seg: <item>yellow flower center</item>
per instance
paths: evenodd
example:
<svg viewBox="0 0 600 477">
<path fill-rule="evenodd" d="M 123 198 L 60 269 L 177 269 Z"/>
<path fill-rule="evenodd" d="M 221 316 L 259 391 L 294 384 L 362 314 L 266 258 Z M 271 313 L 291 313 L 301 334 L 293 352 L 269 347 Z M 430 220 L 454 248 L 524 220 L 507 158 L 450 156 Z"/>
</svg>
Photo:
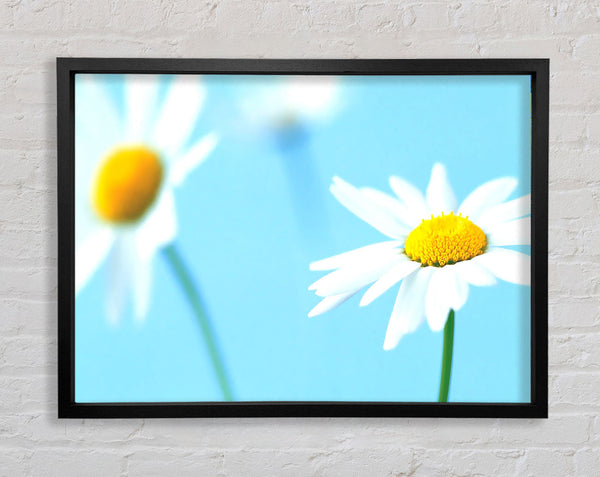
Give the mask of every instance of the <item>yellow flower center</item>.
<svg viewBox="0 0 600 477">
<path fill-rule="evenodd" d="M 487 243 L 486 236 L 483 231 L 466 217 L 456 216 L 452 212 L 448 215 L 441 215 L 421 222 L 409 235 L 405 243 L 405 253 L 411 260 L 419 262 L 424 266 L 436 266 L 440 267 L 462 261 L 471 259 L 483 253 Z"/>
<path fill-rule="evenodd" d="M 110 154 L 100 166 L 92 192 L 92 202 L 95 210 L 100 217 L 107 221 L 117 223 L 128 223 L 133 222 L 141 218 L 155 200 L 163 178 L 163 168 L 157 153 L 143 146 L 125 146 L 117 149 Z"/>
</svg>

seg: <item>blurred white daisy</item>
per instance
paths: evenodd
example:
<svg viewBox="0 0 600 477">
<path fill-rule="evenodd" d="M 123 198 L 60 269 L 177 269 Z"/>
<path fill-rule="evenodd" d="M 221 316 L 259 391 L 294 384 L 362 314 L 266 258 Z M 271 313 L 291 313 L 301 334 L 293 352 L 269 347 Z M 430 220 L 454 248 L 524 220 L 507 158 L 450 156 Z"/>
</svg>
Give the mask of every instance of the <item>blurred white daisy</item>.
<svg viewBox="0 0 600 477">
<path fill-rule="evenodd" d="M 217 144 L 215 133 L 208 134 L 191 146 L 187 145 L 205 96 L 202 84 L 196 76 L 175 76 L 170 84 L 161 107 L 158 112 L 160 77 L 153 75 L 129 75 L 125 81 L 125 114 L 118 114 L 105 86 L 92 75 L 77 75 L 76 83 L 75 166 L 76 183 L 75 280 L 77 294 L 105 259 L 109 259 L 107 314 L 113 322 L 121 315 L 127 296 L 132 295 L 136 318 L 142 319 L 147 313 L 151 288 L 151 263 L 156 252 L 175 238 L 177 228 L 173 189 L 208 156 Z"/>
<path fill-rule="evenodd" d="M 435 164 L 425 196 L 411 184 L 398 177 L 390 177 L 390 185 L 396 197 L 371 188 L 357 188 L 335 176 L 330 191 L 343 206 L 392 240 L 374 244 L 312 263 L 310 270 L 335 270 L 309 286 L 323 299 L 308 315 L 315 316 L 337 307 L 371 283 L 360 302 L 360 306 L 367 305 L 401 281 L 385 337 L 384 350 L 394 349 L 404 334 L 414 332 L 425 318 L 433 331 L 443 330 L 450 310 L 458 310 L 466 303 L 470 285 L 487 286 L 495 284 L 497 278 L 516 284 L 526 285 L 530 284 L 530 256 L 501 246 L 530 245 L 530 195 L 506 201 L 517 185 L 517 179 L 509 177 L 499 178 L 480 185 L 458 206 L 443 165 Z"/>
<path fill-rule="evenodd" d="M 242 106 L 246 117 L 256 126 L 261 128 L 286 129 L 308 122 L 326 120 L 332 117 L 340 106 L 339 86 L 335 77 L 306 75 L 307 76 L 290 76 L 276 83 L 270 82 L 263 87 L 256 88 L 255 94 L 245 100 Z"/>
</svg>

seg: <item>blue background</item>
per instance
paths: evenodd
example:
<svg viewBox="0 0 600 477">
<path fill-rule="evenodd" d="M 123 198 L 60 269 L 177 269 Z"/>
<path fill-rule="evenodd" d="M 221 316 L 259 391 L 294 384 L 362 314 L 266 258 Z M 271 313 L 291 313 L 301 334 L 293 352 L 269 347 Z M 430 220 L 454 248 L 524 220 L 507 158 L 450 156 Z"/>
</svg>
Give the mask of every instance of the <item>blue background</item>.
<svg viewBox="0 0 600 477">
<path fill-rule="evenodd" d="M 340 81 L 341 106 L 330 121 L 300 123 L 286 134 L 262 133 L 247 127 L 239 104 L 267 83 L 276 84 L 281 78 L 216 77 L 204 77 L 208 97 L 190 142 L 215 129 L 222 138 L 214 153 L 176 191 L 179 232 L 175 242 L 201 289 L 223 353 L 236 400 L 436 401 L 438 392 L 443 333 L 433 333 L 425 323 L 392 351 L 384 351 L 382 346 L 397 286 L 365 308 L 358 307 L 361 293 L 331 312 L 309 319 L 307 314 L 320 300 L 306 288 L 324 273 L 308 271 L 309 262 L 387 239 L 341 206 L 327 190 L 334 174 L 355 185 L 374 187 L 389 193 L 388 176 L 400 175 L 425 191 L 433 163 L 444 163 L 459 203 L 480 183 L 502 176 L 516 176 L 520 186 L 511 198 L 530 193 L 530 80 L 529 76 L 416 77 L 343 77 Z M 134 321 L 130 307 L 116 327 L 109 324 L 102 308 L 108 282 L 105 263 L 76 298 L 75 387 L 77 402 L 144 401 L 218 401 L 222 398 L 199 327 L 162 253 L 154 260 L 154 281 L 150 312 L 142 324 Z M 450 401 L 503 402 L 529 402 L 530 359 L 529 288 L 499 281 L 494 287 L 471 287 L 468 303 L 457 313 Z M 123 76 L 103 76 L 115 102 L 123 108 Z"/>
</svg>

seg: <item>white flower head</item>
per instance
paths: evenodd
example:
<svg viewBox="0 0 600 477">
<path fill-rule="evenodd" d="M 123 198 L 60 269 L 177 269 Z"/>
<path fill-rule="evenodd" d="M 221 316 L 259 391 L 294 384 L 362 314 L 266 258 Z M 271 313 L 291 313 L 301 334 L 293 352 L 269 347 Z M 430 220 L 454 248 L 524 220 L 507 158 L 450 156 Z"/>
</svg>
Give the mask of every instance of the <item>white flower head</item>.
<svg viewBox="0 0 600 477">
<path fill-rule="evenodd" d="M 307 122 L 328 120 L 336 113 L 340 105 L 340 100 L 338 80 L 330 76 L 304 75 L 306 76 L 291 76 L 276 84 L 270 83 L 244 102 L 243 107 L 246 116 L 254 123 L 260 127 L 268 127 L 278 129 L 282 129 Z"/>
<path fill-rule="evenodd" d="M 174 239 L 177 229 L 173 189 L 207 157 L 217 144 L 217 134 L 208 134 L 191 146 L 187 145 L 204 100 L 204 88 L 197 76 L 175 76 L 168 89 L 162 106 L 158 112 L 160 78 L 155 75 L 131 75 L 125 78 L 125 114 L 119 114 L 107 93 L 107 89 L 92 75 L 78 75 L 76 82 L 76 237 L 75 285 L 77 294 L 105 259 L 109 258 L 109 274 L 107 312 L 110 320 L 117 321 L 128 295 L 132 294 L 136 318 L 143 319 L 148 309 L 151 284 L 151 263 L 156 252 Z"/>
<path fill-rule="evenodd" d="M 530 244 L 530 195 L 506 201 L 517 185 L 517 180 L 510 177 L 499 178 L 480 185 L 458 206 L 443 165 L 435 164 L 425 196 L 413 185 L 399 177 L 391 177 L 389 182 L 395 196 L 370 188 L 357 188 L 335 176 L 330 191 L 344 207 L 391 239 L 311 263 L 310 270 L 333 271 L 308 287 L 323 299 L 308 315 L 315 316 L 335 308 L 371 284 L 362 297 L 359 306 L 366 306 L 396 284 L 400 283 L 384 341 L 384 350 L 393 349 L 405 334 L 414 332 L 425 318 L 433 331 L 443 330 L 450 309 L 459 310 L 466 302 L 470 286 L 489 286 L 495 284 L 497 278 L 516 284 L 528 285 L 530 281 L 530 256 L 501 247 Z"/>
</svg>

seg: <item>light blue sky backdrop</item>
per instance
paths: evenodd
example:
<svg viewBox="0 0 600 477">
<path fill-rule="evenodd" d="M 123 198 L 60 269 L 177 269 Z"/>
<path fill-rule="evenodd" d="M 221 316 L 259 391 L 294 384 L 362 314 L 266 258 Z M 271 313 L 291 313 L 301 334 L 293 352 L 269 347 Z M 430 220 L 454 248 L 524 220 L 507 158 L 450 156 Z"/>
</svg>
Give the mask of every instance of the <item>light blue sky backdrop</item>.
<svg viewBox="0 0 600 477">
<path fill-rule="evenodd" d="M 309 271 L 309 262 L 386 239 L 339 204 L 327 190 L 334 174 L 355 185 L 375 187 L 389 193 L 388 176 L 400 175 L 424 191 L 434 162 L 445 164 L 459 202 L 479 184 L 501 176 L 517 176 L 520 185 L 511 198 L 530 193 L 530 78 L 526 76 L 484 76 L 340 77 L 341 109 L 328 121 L 305 124 L 302 131 L 281 141 L 246 127 L 240 104 L 266 81 L 275 84 L 282 78 L 231 76 L 206 76 L 207 99 L 192 140 L 216 129 L 222 139 L 215 152 L 176 191 L 179 233 L 175 241 L 202 291 L 221 346 L 236 400 L 429 401 L 437 400 L 443 334 L 431 332 L 426 324 L 404 338 L 393 351 L 383 351 L 382 344 L 398 286 L 367 307 L 359 308 L 360 295 L 325 315 L 308 319 L 307 313 L 319 300 L 306 288 L 323 274 Z M 154 284 L 150 312 L 142 325 L 134 320 L 130 308 L 116 327 L 108 325 L 103 306 L 107 277 L 106 265 L 100 268 L 76 299 L 76 402 L 139 401 L 217 401 L 222 398 L 196 321 L 163 256 L 159 255 L 154 264 Z M 472 288 L 468 302 L 457 314 L 450 401 L 529 402 L 530 288 L 499 282 L 495 287 Z M 122 75 L 102 76 L 119 108 L 123 107 Z"/>
</svg>

